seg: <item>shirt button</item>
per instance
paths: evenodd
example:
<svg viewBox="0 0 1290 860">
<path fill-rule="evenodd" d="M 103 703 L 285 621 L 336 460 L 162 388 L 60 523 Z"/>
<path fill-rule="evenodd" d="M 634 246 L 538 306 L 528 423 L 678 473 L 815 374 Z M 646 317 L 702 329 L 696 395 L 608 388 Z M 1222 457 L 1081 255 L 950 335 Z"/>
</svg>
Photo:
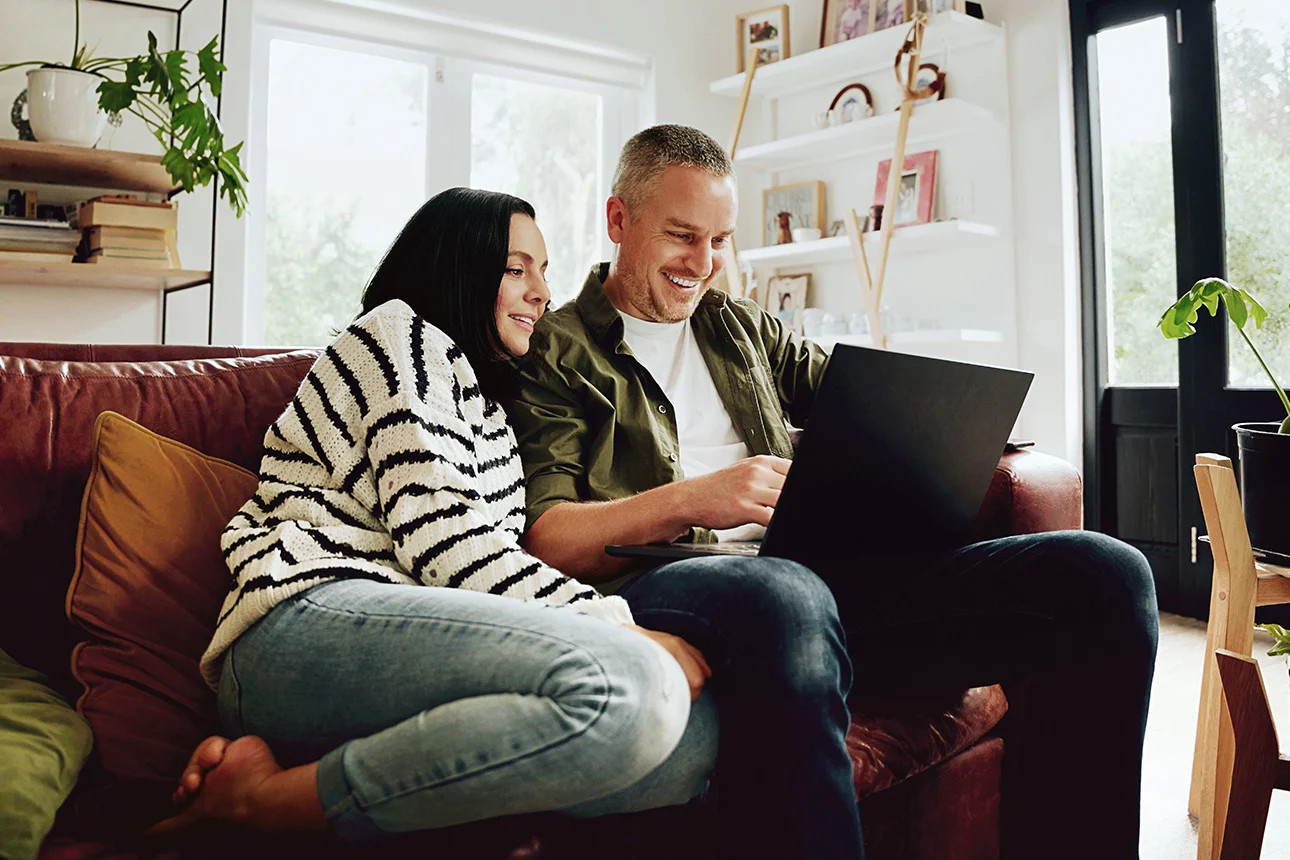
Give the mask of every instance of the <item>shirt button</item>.
<svg viewBox="0 0 1290 860">
<path fill-rule="evenodd" d="M 659 405 L 658 406 L 658 411 L 661 413 L 665 414 L 667 410 L 666 411 L 666 406 L 662 404 L 661 404 Z"/>
<path fill-rule="evenodd" d="M 674 463 L 678 461 L 678 456 L 674 453 L 669 456 L 669 460 Z"/>
</svg>

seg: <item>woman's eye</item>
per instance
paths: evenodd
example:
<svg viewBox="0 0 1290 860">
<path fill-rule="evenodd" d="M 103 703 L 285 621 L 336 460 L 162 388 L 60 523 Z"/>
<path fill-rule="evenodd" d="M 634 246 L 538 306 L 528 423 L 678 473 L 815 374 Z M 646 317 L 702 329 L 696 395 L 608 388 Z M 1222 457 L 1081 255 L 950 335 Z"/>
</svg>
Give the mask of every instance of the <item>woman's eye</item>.
<svg viewBox="0 0 1290 860">
<path fill-rule="evenodd" d="M 511 274 L 517 277 L 522 277 L 524 273 L 523 268 L 508 268 L 507 273 Z"/>
</svg>

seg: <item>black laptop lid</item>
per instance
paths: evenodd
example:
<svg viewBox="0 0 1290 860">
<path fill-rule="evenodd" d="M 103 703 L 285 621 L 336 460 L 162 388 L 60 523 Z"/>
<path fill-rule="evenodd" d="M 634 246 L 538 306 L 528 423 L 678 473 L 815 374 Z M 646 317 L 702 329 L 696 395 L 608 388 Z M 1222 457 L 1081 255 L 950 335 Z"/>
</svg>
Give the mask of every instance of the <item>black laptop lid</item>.
<svg viewBox="0 0 1290 860">
<path fill-rule="evenodd" d="M 838 344 L 834 350 L 769 529 L 761 554 L 797 558 L 953 548 L 964 545 L 1033 378 L 1031 373 Z"/>
</svg>

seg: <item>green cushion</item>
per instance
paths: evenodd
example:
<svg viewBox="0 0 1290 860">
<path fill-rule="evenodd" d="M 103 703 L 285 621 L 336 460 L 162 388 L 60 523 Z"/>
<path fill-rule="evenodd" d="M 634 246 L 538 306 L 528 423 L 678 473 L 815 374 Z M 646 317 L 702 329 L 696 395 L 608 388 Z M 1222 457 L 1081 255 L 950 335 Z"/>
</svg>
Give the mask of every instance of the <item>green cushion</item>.
<svg viewBox="0 0 1290 860">
<path fill-rule="evenodd" d="M 92 746 L 92 735 L 89 725 L 64 699 L 46 685 L 41 675 L 16 663 L 0 650 L 0 775 L 0 856 L 9 860 L 29 860 L 36 857 L 46 835 L 52 827 L 56 813 L 72 789 Z"/>
</svg>

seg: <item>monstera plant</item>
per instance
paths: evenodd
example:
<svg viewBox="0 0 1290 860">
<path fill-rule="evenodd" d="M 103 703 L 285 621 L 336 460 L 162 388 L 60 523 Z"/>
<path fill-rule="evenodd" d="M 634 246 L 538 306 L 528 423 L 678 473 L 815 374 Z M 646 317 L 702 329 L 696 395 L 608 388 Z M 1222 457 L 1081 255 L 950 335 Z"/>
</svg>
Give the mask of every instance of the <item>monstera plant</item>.
<svg viewBox="0 0 1290 860">
<path fill-rule="evenodd" d="M 1225 307 L 1228 317 L 1255 356 L 1279 398 L 1284 415 L 1272 422 L 1252 422 L 1233 425 L 1239 448 L 1242 504 L 1251 541 L 1255 548 L 1287 557 L 1282 562 L 1290 560 L 1290 399 L 1245 330 L 1250 321 L 1259 329 L 1269 313 L 1248 291 L 1218 278 L 1208 278 L 1198 282 L 1161 316 L 1158 325 L 1166 338 L 1184 338 L 1193 334 L 1202 308 L 1217 317 L 1220 303 Z"/>
<path fill-rule="evenodd" d="M 220 95 L 226 66 L 219 60 L 217 37 L 197 51 L 159 50 L 156 35 L 149 30 L 147 52 L 126 58 L 96 58 L 80 39 L 80 8 L 77 0 L 74 42 L 70 63 L 64 64 L 33 60 L 0 65 L 0 72 L 23 67 L 37 67 L 28 71 L 28 104 L 33 132 L 39 141 L 72 145 L 94 146 L 107 119 L 127 113 L 139 118 L 163 147 L 162 164 L 178 187 L 186 191 L 205 186 L 218 177 L 220 197 L 225 197 L 238 217 L 246 210 L 246 175 L 238 159 L 242 143 L 228 147 L 213 105 Z"/>
</svg>

